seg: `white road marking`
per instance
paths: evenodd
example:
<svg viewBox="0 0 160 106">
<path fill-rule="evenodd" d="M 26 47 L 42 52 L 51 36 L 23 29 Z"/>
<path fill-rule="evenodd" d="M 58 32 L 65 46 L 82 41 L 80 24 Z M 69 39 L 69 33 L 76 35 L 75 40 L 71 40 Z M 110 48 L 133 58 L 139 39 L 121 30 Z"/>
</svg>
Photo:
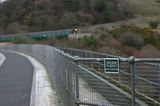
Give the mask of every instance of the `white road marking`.
<svg viewBox="0 0 160 106">
<path fill-rule="evenodd" d="M 1 52 L 0 55 L 0 68 L 4 62 L 6 59 L 6 58 Z"/>
</svg>

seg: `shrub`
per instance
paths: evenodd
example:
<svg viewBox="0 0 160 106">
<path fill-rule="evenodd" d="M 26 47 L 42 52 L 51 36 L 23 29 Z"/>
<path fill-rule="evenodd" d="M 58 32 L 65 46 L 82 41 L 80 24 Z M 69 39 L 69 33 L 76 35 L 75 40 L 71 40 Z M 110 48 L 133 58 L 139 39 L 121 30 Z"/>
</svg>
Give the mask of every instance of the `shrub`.
<svg viewBox="0 0 160 106">
<path fill-rule="evenodd" d="M 97 41 L 96 41 L 95 37 L 91 36 L 86 36 L 82 38 L 81 37 L 80 42 L 81 42 L 83 46 L 88 47 L 95 47 L 97 45 Z"/>
<path fill-rule="evenodd" d="M 7 26 L 6 31 L 6 32 L 10 34 L 11 33 L 23 33 L 28 32 L 28 27 L 24 25 L 21 25 L 21 24 L 17 22 L 12 22 L 14 23 L 11 23 Z"/>
<path fill-rule="evenodd" d="M 103 32 L 100 36 L 100 40 L 105 41 L 107 41 L 113 38 L 111 34 L 109 33 Z"/>
<path fill-rule="evenodd" d="M 153 29 L 157 28 L 158 26 L 158 22 L 156 21 L 151 21 L 150 23 L 150 27 Z"/>
<path fill-rule="evenodd" d="M 150 45 L 145 45 L 142 49 L 141 51 L 145 57 L 160 57 L 160 51 L 152 45 L 148 44 Z"/>
<path fill-rule="evenodd" d="M 140 51 L 135 48 L 128 46 L 123 46 L 122 51 L 121 49 L 122 55 L 126 57 L 126 56 L 129 57 L 127 56 L 132 56 L 141 57 L 142 55 Z"/>
<path fill-rule="evenodd" d="M 145 45 L 146 44 L 150 44 L 155 45 L 157 41 L 158 40 L 156 36 L 152 35 L 148 36 L 144 36 Z"/>
<path fill-rule="evenodd" d="M 28 44 L 33 43 L 33 39 L 30 38 L 26 36 L 22 36 L 18 35 L 20 36 L 16 36 L 13 38 L 13 42 L 17 44 Z"/>
<path fill-rule="evenodd" d="M 68 35 L 59 35 L 54 37 L 56 38 L 54 39 L 60 39 L 58 40 L 64 39 L 68 39 Z"/>
<path fill-rule="evenodd" d="M 122 43 L 122 44 L 130 46 L 139 47 L 143 45 L 144 44 L 144 40 L 142 36 L 136 33 L 132 32 L 126 32 L 120 36 L 120 40 Z"/>
<path fill-rule="evenodd" d="M 108 43 L 109 47 L 118 49 L 121 48 L 121 42 L 117 41 L 119 40 L 114 39 L 110 39 L 110 41 L 108 41 Z"/>
<path fill-rule="evenodd" d="M 160 40 L 156 42 L 156 46 L 159 50 L 160 49 Z"/>
</svg>

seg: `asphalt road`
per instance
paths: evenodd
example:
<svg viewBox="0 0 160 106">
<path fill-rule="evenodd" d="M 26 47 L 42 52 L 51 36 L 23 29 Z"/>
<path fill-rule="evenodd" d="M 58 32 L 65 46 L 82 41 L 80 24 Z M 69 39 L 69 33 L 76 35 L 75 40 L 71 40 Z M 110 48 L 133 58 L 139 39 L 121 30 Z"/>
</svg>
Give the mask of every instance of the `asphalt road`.
<svg viewBox="0 0 160 106">
<path fill-rule="evenodd" d="M 4 52 L 0 52 L 3 53 L 6 57 L 7 59 L 5 60 L 3 64 L 0 68 L 0 106 L 29 106 L 30 104 L 30 100 L 32 84 L 33 74 L 34 69 L 31 63 L 24 57 L 20 55 L 14 53 Z"/>
</svg>

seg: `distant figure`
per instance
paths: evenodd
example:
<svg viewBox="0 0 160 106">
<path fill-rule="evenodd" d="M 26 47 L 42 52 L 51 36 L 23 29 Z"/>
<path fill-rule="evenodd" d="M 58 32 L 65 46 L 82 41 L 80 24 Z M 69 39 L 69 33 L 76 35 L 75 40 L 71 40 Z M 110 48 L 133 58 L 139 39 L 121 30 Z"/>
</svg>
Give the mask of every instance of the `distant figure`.
<svg viewBox="0 0 160 106">
<path fill-rule="evenodd" d="M 72 32 L 75 36 L 76 33 L 77 35 L 78 29 L 73 29 Z"/>
<path fill-rule="evenodd" d="M 79 29 L 74 29 L 74 33 L 77 34 L 78 30 Z"/>
</svg>

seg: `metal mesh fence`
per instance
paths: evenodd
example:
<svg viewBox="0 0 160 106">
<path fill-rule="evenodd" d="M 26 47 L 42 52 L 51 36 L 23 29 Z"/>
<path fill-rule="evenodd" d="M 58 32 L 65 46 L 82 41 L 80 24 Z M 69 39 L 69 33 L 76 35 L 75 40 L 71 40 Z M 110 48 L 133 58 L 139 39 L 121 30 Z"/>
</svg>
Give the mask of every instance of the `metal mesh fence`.
<svg viewBox="0 0 160 106">
<path fill-rule="evenodd" d="M 123 92 L 123 90 L 122 90 L 117 87 L 118 83 L 117 83 L 112 79 L 106 76 L 103 76 L 103 74 L 99 74 L 95 71 L 91 69 L 87 68 L 81 68 L 80 72 L 79 70 L 80 80 L 80 91 L 82 92 L 80 98 L 81 101 L 84 102 L 96 104 L 110 106 L 117 105 L 126 106 L 130 106 L 131 104 L 130 98 L 129 94 Z M 85 87 L 85 88 L 83 87 L 84 85 Z M 86 92 L 86 93 L 84 92 L 85 90 Z M 86 94 L 83 94 L 84 93 Z"/>
<path fill-rule="evenodd" d="M 107 90 L 107 88 L 101 89 L 102 88 L 97 88 L 95 89 L 99 89 L 102 91 L 106 91 L 101 93 L 104 94 L 108 94 L 107 97 L 111 97 L 111 99 L 109 99 L 111 104 L 125 106 L 130 106 L 131 100 L 131 91 L 132 93 L 131 84 L 131 79 L 132 75 L 131 71 L 132 64 L 129 63 L 129 61 L 121 61 L 120 63 L 120 67 L 119 74 L 111 74 L 105 73 L 104 68 L 104 61 L 92 61 L 85 62 L 87 61 L 81 61 L 79 64 L 88 69 L 92 72 L 104 79 L 108 81 L 110 83 L 121 89 L 124 92 L 120 94 L 113 90 L 114 88 Z M 147 62 L 143 61 L 141 62 L 136 62 L 134 68 L 135 66 L 135 98 L 136 104 L 134 105 L 138 105 L 145 106 L 143 105 L 154 106 L 159 106 L 160 104 L 160 62 Z M 118 58 L 123 58 L 121 57 L 114 56 L 112 55 L 104 54 L 93 52 L 80 50 L 72 49 L 65 49 L 61 48 L 60 49 L 65 51 L 63 52 L 69 53 L 73 56 L 83 57 L 88 58 L 105 58 L 109 57 Z M 93 83 L 99 83 L 100 85 L 100 82 L 96 82 L 95 79 L 92 83 L 96 86 L 99 86 Z M 124 95 L 124 93 L 127 98 L 123 98 L 122 95 Z M 119 102 L 116 102 L 116 98 L 117 96 L 117 101 Z M 91 81 L 87 81 L 87 82 L 91 82 Z M 119 91 L 118 91 L 119 93 L 121 92 Z M 128 100 L 128 101 L 125 100 L 129 99 Z M 88 79 L 89 80 L 89 76 Z"/>
<path fill-rule="evenodd" d="M 77 65 L 72 61 L 64 56 L 61 51 L 52 47 L 40 45 L 17 45 L 13 46 L 9 46 L 2 49 L 9 50 L 11 50 L 21 52 L 30 55 L 34 57 L 44 64 L 46 67 L 50 76 L 52 83 L 54 83 L 55 84 L 58 91 L 60 98 L 61 96 L 61 101 L 63 106 L 75 106 L 76 92 L 75 88 L 76 88 L 75 74 Z"/>
<path fill-rule="evenodd" d="M 128 58 L 119 57 L 111 55 L 92 52 L 80 50 L 72 49 L 63 49 L 59 50 L 55 48 L 49 46 L 39 45 L 17 45 L 13 46 L 9 46 L 2 49 L 18 51 L 27 54 L 31 55 L 40 60 L 46 67 L 53 83 L 55 83 L 64 106 L 72 106 L 76 105 L 85 106 L 160 106 L 160 59 L 140 59 L 136 58 L 132 60 Z M 118 58 L 120 63 L 119 72 L 118 74 L 112 73 L 106 73 L 104 69 L 104 58 L 112 58 Z"/>
<path fill-rule="evenodd" d="M 152 105 L 156 105 L 153 103 L 155 103 L 159 104 L 160 102 L 160 65 L 157 65 L 160 63 L 136 63 L 135 71 L 136 75 L 136 79 L 135 77 L 136 82 L 136 86 L 137 96 L 135 96 L 141 99 L 146 101 L 146 103 L 147 103 L 152 106 Z"/>
</svg>

